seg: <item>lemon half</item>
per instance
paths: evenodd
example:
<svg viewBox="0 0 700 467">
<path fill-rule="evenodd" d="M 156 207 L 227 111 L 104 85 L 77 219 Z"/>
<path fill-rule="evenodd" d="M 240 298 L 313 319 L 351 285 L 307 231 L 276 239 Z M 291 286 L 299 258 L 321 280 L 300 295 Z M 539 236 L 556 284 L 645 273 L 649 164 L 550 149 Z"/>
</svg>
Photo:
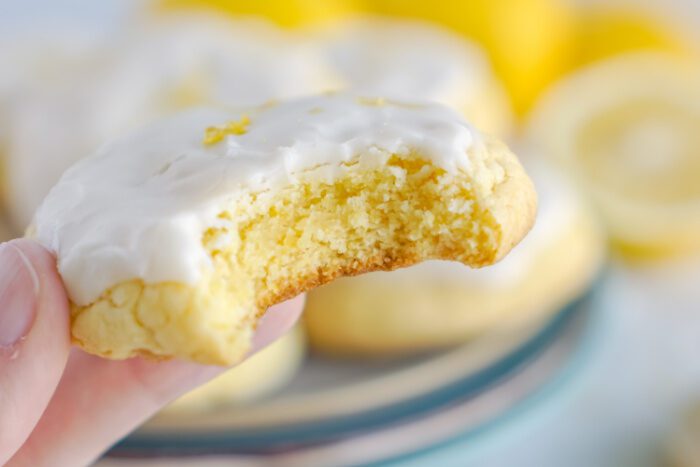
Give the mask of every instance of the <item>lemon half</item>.
<svg viewBox="0 0 700 467">
<path fill-rule="evenodd" d="M 638 256 L 679 254 L 700 249 L 700 68 L 695 63 L 665 54 L 645 53 L 619 56 L 584 69 L 554 87 L 533 112 L 528 131 L 530 139 L 541 147 L 544 153 L 566 165 L 592 195 L 608 225 L 614 242 L 626 252 Z"/>
</svg>

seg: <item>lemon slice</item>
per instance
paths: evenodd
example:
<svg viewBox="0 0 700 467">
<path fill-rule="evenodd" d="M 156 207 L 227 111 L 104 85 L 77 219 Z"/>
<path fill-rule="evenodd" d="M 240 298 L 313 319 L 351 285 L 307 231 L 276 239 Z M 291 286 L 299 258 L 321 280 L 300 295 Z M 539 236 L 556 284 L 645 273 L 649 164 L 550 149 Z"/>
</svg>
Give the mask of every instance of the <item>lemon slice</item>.
<svg viewBox="0 0 700 467">
<path fill-rule="evenodd" d="M 688 61 L 662 54 L 648 53 L 622 56 L 589 67 L 565 80 L 553 88 L 533 112 L 528 135 L 546 154 L 561 161 L 574 173 L 593 196 L 606 220 L 613 239 L 625 251 L 634 255 L 666 255 L 700 249 L 700 87 L 700 68 Z"/>
</svg>

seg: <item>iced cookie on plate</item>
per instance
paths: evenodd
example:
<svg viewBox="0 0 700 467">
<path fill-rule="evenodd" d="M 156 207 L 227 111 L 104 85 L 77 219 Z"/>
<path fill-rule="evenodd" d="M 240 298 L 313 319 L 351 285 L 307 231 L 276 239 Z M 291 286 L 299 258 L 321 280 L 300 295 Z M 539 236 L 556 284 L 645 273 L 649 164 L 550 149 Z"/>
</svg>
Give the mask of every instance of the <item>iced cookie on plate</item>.
<svg viewBox="0 0 700 467">
<path fill-rule="evenodd" d="M 505 91 L 495 76 L 485 55 L 475 44 L 445 29 L 419 21 L 382 19 L 370 17 L 331 24 L 317 34 L 318 46 L 329 67 L 338 74 L 338 80 L 346 87 L 365 94 L 434 101 L 455 108 L 484 132 L 503 137 L 510 133 L 513 119 Z"/>
<path fill-rule="evenodd" d="M 0 31 L 0 114 L 1 119 L 0 132 L 7 129 L 7 112 L 15 102 L 22 99 L 27 90 L 34 86 L 41 86 L 49 83 L 67 71 L 82 66 L 85 62 L 90 60 L 103 44 L 106 38 L 105 34 L 68 24 L 43 23 L 39 22 L 27 27 L 7 27 Z"/>
<path fill-rule="evenodd" d="M 601 267 L 605 241 L 595 217 L 560 175 L 542 165 L 531 162 L 527 167 L 538 193 L 539 207 L 536 222 L 531 232 L 507 257 L 492 267 L 474 270 L 456 262 L 430 261 L 394 272 L 378 272 L 352 278 L 342 278 L 308 293 L 303 318 L 311 345 L 317 350 L 330 354 L 350 356 L 400 355 L 417 352 L 463 342 L 495 327 L 520 326 L 557 311 L 585 290 Z"/>
<path fill-rule="evenodd" d="M 215 109 L 192 111 L 162 121 L 108 145 L 68 170 L 43 202 L 33 221 L 32 235 L 57 254 L 58 266 L 72 302 L 72 339 L 86 351 L 113 359 L 142 354 L 160 357 L 180 357 L 210 364 L 235 364 L 247 350 L 258 318 L 268 306 L 341 276 L 404 267 L 431 258 L 450 259 L 475 267 L 490 265 L 505 255 L 530 230 L 536 212 L 536 195 L 531 182 L 514 155 L 502 144 L 481 134 L 450 109 L 434 104 L 335 94 L 302 99 L 240 111 Z"/>
<path fill-rule="evenodd" d="M 43 24 L 34 22 L 30 27 L 7 27 L 0 31 L 0 192 L 3 197 L 7 194 L 8 169 L 7 162 L 10 140 L 16 120 L 15 115 L 16 109 L 32 97 L 33 89 L 40 89 L 62 80 L 64 75 L 69 74 L 76 69 L 81 69 L 94 58 L 104 41 L 105 35 L 84 28 L 53 24 Z"/>
<path fill-rule="evenodd" d="M 17 109 L 10 138 L 8 168 L 10 215 L 19 229 L 25 228 L 39 203 L 68 166 L 93 152 L 103 143 L 144 124 L 187 108 L 208 105 L 242 106 L 257 105 L 272 99 L 288 98 L 317 93 L 332 87 L 318 57 L 292 33 L 284 33 L 272 25 L 261 21 L 234 21 L 211 16 L 191 14 L 187 16 L 166 16 L 147 21 L 119 38 L 103 53 L 99 62 L 76 70 L 69 81 L 39 88 Z"/>
<path fill-rule="evenodd" d="M 227 371 L 213 380 L 199 387 L 176 400 L 164 410 L 169 413 L 187 413 L 211 410 L 226 406 L 249 403 L 269 395 L 284 386 L 296 373 L 303 361 L 306 346 L 303 329 L 297 326 L 288 333 L 239 365 Z"/>
<path fill-rule="evenodd" d="M 551 90 L 537 107 L 531 118 L 529 134 L 533 143 L 538 145 L 545 154 L 568 169 L 592 196 L 604 218 L 616 244 L 626 253 L 636 256 L 676 255 L 700 250 L 700 156 L 700 138 L 697 130 L 700 126 L 700 67 L 669 55 L 649 54 L 623 56 L 594 65 L 570 77 Z"/>
</svg>

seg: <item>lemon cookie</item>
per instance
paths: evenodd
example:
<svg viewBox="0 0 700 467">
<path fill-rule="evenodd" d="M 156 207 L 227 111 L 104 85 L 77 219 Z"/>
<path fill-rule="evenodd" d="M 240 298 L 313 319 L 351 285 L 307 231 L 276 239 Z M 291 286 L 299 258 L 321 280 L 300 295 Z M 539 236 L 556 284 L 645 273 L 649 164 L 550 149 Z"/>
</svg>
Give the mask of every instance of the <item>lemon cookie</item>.
<svg viewBox="0 0 700 467">
<path fill-rule="evenodd" d="M 667 55 L 650 53 L 623 56 L 594 65 L 572 76 L 554 88 L 537 107 L 531 119 L 529 134 L 533 143 L 539 145 L 544 153 L 571 171 L 592 196 L 604 217 L 615 242 L 622 250 L 635 255 L 668 255 L 700 250 L 700 159 L 696 156 L 700 145 L 697 129 L 700 124 L 700 67 Z"/>
<path fill-rule="evenodd" d="M 244 404 L 249 403 L 269 395 L 283 387 L 297 372 L 303 361 L 306 346 L 303 329 L 297 326 L 288 333 L 239 365 L 227 371 L 213 380 L 181 397 L 167 407 L 165 411 L 173 413 L 185 413 L 211 410 L 226 406 Z"/>
<path fill-rule="evenodd" d="M 311 343 L 315 349 L 331 354 L 353 356 L 398 355 L 459 343 L 497 326 L 519 326 L 555 312 L 589 286 L 602 262 L 605 240 L 595 219 L 576 194 L 557 173 L 539 164 L 529 164 L 528 173 L 532 175 L 538 193 L 539 207 L 535 225 L 524 241 L 499 263 L 489 268 L 474 270 L 455 262 L 429 261 L 394 272 L 378 272 L 352 278 L 342 278 L 308 293 L 303 318 Z"/>
<path fill-rule="evenodd" d="M 76 69 L 69 80 L 35 89 L 16 111 L 9 145 L 8 176 L 11 217 L 19 229 L 25 229 L 39 203 L 67 167 L 96 150 L 102 143 L 149 122 L 187 108 L 206 105 L 249 106 L 272 100 L 318 93 L 330 87 L 324 67 L 314 52 L 291 33 L 284 33 L 272 25 L 261 21 L 234 21 L 201 14 L 188 16 L 172 15 L 148 21 L 116 39 L 102 54 L 98 62 Z"/>
<path fill-rule="evenodd" d="M 72 303 L 72 339 L 86 351 L 111 358 L 125 358 L 139 354 L 190 359 L 204 363 L 227 364 L 236 362 L 248 349 L 257 319 L 268 306 L 341 276 L 402 267 L 430 258 L 452 259 L 478 268 L 501 259 L 528 231 L 535 216 L 536 197 L 532 184 L 514 155 L 503 144 L 482 135 L 449 109 L 440 105 L 333 94 L 296 100 L 243 111 L 205 109 L 183 113 L 108 145 L 68 170 L 49 194 L 35 215 L 33 235 L 57 254 L 58 266 Z"/>
<path fill-rule="evenodd" d="M 318 34 L 317 40 L 323 56 L 331 69 L 338 73 L 338 81 L 346 87 L 365 94 L 434 101 L 454 108 L 461 112 L 482 131 L 502 137 L 510 133 L 513 120 L 505 91 L 493 73 L 486 57 L 476 45 L 445 29 L 421 21 L 396 20 L 369 17 L 331 24 Z"/>
<path fill-rule="evenodd" d="M 63 79 L 65 75 L 91 61 L 105 40 L 104 34 L 66 25 L 48 24 L 40 22 L 24 28 L 8 27 L 0 31 L 0 192 L 3 198 L 7 195 L 8 170 L 7 163 L 10 141 L 16 121 L 16 109 L 32 96 L 35 89 L 41 89 Z"/>
</svg>

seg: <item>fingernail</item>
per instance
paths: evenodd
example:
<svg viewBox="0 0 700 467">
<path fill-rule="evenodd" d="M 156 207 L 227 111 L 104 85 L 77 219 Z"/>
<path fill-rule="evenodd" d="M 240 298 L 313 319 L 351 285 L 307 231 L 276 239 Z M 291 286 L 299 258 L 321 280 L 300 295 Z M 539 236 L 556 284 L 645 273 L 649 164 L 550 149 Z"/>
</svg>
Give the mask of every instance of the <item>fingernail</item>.
<svg viewBox="0 0 700 467">
<path fill-rule="evenodd" d="M 19 343 L 29 332 L 34 322 L 36 312 L 39 289 L 39 282 L 37 273 L 25 253 L 10 242 L 0 244 L 0 349 L 11 349 Z"/>
</svg>

